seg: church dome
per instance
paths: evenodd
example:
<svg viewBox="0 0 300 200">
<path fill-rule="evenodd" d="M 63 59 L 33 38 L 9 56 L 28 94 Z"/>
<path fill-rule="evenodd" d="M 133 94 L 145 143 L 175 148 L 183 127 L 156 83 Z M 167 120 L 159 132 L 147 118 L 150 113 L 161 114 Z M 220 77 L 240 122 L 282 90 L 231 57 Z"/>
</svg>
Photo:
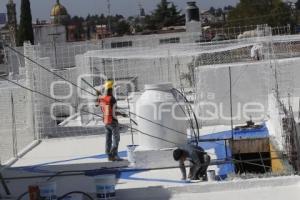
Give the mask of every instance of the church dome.
<svg viewBox="0 0 300 200">
<path fill-rule="evenodd" d="M 53 7 L 51 11 L 51 12 L 50 16 L 53 17 L 64 16 L 68 15 L 68 13 L 66 9 L 63 5 L 60 4 L 59 0 L 57 0 L 57 2 Z"/>
</svg>

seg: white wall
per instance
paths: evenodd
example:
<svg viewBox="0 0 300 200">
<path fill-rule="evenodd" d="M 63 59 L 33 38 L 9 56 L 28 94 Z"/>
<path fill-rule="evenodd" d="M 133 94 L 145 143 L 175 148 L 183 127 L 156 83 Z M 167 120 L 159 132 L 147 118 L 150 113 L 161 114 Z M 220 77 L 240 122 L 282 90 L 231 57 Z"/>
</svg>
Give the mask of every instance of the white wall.
<svg viewBox="0 0 300 200">
<path fill-rule="evenodd" d="M 209 125 L 230 124 L 230 118 L 229 67 L 231 67 L 232 81 L 233 116 L 236 116 L 238 112 L 238 106 L 239 102 L 243 106 L 250 102 L 262 104 L 264 108 L 263 114 L 265 118 L 263 116 L 260 121 L 266 119 L 269 114 L 269 94 L 272 94 L 275 88 L 274 75 L 274 70 L 276 65 L 277 71 L 280 96 L 283 98 L 288 96 L 288 93 L 295 97 L 300 97 L 300 80 L 298 77 L 300 73 L 300 68 L 298 65 L 300 58 L 294 58 L 290 59 L 284 59 L 273 62 L 268 61 L 245 63 L 241 63 L 217 65 L 203 66 L 198 67 L 196 71 L 197 77 L 197 102 L 207 102 L 215 103 L 218 107 L 218 115 L 216 119 L 208 120 L 204 120 L 204 125 Z M 234 119 L 234 124 L 240 124 L 249 119 L 249 113 L 247 118 L 245 115 L 238 119 Z M 212 116 L 206 110 L 202 109 L 201 112 L 204 117 Z M 214 107 L 209 106 L 208 111 L 215 111 Z M 250 116 L 254 117 L 259 116 L 253 112 Z M 219 115 L 228 116 L 226 120 Z M 219 105 L 223 105 L 223 109 L 220 109 Z M 223 111 L 220 115 L 220 110 Z"/>
<path fill-rule="evenodd" d="M 103 40 L 103 46 L 106 50 L 111 48 L 111 43 L 119 42 L 132 41 L 132 47 L 158 47 L 161 45 L 160 42 L 161 39 L 178 38 L 180 38 L 180 43 L 195 43 L 195 42 L 200 40 L 200 36 L 203 34 L 200 31 L 191 33 L 182 32 L 178 33 L 160 34 L 144 35 L 128 36 L 111 38 L 107 38 Z"/>
<path fill-rule="evenodd" d="M 31 107 L 31 102 L 29 100 L 27 91 L 21 88 L 11 85 L 10 87 L 0 88 L 0 128 L 0 136 L 1 140 L 0 145 L 0 161 L 4 162 L 13 157 L 13 148 L 17 152 L 19 152 L 32 142 L 35 138 L 35 133 L 33 127 L 32 120 L 33 116 L 29 115 L 28 111 Z M 13 141 L 13 136 L 16 140 L 15 144 Z M 14 125 L 16 131 L 14 134 Z M 12 122 L 14 117 L 15 123 Z"/>
<path fill-rule="evenodd" d="M 50 25 L 36 25 L 33 27 L 34 31 L 34 43 L 37 44 L 46 44 L 55 42 L 57 44 L 66 42 L 66 29 L 64 26 L 60 25 L 52 25 L 48 24 Z M 56 35 L 51 35 L 53 34 L 58 34 Z"/>
</svg>

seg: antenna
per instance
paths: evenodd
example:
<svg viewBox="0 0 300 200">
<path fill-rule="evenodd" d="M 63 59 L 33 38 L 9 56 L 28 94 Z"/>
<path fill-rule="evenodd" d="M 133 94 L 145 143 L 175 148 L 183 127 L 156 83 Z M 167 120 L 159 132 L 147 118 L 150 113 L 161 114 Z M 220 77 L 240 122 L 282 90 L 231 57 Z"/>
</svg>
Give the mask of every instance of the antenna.
<svg viewBox="0 0 300 200">
<path fill-rule="evenodd" d="M 111 17 L 110 19 L 111 13 L 111 5 L 110 0 L 107 0 L 107 4 L 108 14 L 108 31 L 111 32 Z"/>
<path fill-rule="evenodd" d="M 145 17 L 145 11 L 142 5 L 141 0 L 139 0 L 138 7 L 139 7 L 140 15 L 139 13 L 140 17 Z"/>
</svg>

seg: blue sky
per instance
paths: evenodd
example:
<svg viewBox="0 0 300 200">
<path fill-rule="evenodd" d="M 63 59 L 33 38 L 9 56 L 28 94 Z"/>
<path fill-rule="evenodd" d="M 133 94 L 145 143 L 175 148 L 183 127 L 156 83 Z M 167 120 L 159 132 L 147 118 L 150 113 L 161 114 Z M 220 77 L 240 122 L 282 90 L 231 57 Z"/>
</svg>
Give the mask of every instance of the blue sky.
<svg viewBox="0 0 300 200">
<path fill-rule="evenodd" d="M 107 13 L 107 0 L 61 0 L 61 3 L 67 8 L 68 12 L 72 15 L 86 16 L 90 13 L 91 14 L 96 14 Z M 147 13 L 151 11 L 155 8 L 156 4 L 160 2 L 160 0 L 111 0 L 111 8 L 112 14 L 121 14 L 125 16 L 137 15 L 139 11 L 138 10 L 138 5 L 140 1 Z M 34 21 L 36 18 L 48 20 L 49 18 L 51 8 L 57 0 L 30 0 L 33 18 Z M 239 0 L 196 0 L 197 3 L 201 10 L 207 9 L 212 6 L 217 7 L 223 7 L 227 5 L 235 5 Z M 191 0 L 172 0 L 180 9 L 184 9 L 187 1 Z M 0 13 L 6 12 L 6 4 L 9 0 L 0 0 Z M 14 0 L 17 4 L 17 13 L 20 9 L 20 4 L 21 0 Z M 19 18 L 19 12 L 18 15 Z"/>
</svg>

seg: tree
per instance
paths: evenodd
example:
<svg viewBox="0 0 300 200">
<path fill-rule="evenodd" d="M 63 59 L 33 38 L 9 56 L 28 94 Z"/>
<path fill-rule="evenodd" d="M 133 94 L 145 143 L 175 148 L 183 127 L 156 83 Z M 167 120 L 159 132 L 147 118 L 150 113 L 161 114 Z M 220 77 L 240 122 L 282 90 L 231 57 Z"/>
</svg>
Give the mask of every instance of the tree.
<svg viewBox="0 0 300 200">
<path fill-rule="evenodd" d="M 118 34 L 117 35 L 131 34 L 130 33 L 130 27 L 129 23 L 124 20 L 122 20 L 118 21 L 115 25 L 114 27 L 113 25 L 114 32 Z"/>
<path fill-rule="evenodd" d="M 33 43 L 34 45 L 34 37 L 32 23 L 32 18 L 30 5 L 30 1 L 28 0 L 22 0 L 21 3 L 21 10 L 20 23 L 17 36 L 18 40 L 17 41 L 17 45 L 19 46 L 23 46 L 24 41 L 30 41 L 32 45 Z"/>
<path fill-rule="evenodd" d="M 215 16 L 219 17 L 223 15 L 223 11 L 222 8 L 219 8 L 215 10 Z"/>
<path fill-rule="evenodd" d="M 226 6 L 225 6 L 223 10 L 226 11 L 230 11 L 234 9 L 234 7 L 230 5 Z"/>
<path fill-rule="evenodd" d="M 213 15 L 215 15 L 216 9 L 214 7 L 210 7 L 209 12 L 210 13 Z"/>
<path fill-rule="evenodd" d="M 110 16 L 111 22 L 111 30 L 113 34 L 119 35 L 130 34 L 131 30 L 130 32 L 130 24 L 125 20 L 124 16 L 120 15 L 116 15 L 114 16 Z"/>
<path fill-rule="evenodd" d="M 236 7 L 229 12 L 228 21 L 229 24 L 235 26 L 244 25 L 263 24 L 267 24 L 271 26 L 276 26 L 290 24 L 293 22 L 289 6 L 280 0 L 240 0 Z"/>
<path fill-rule="evenodd" d="M 153 30 L 161 29 L 163 27 L 178 25 L 180 25 L 182 20 L 181 21 L 182 15 L 180 15 L 180 12 L 175 5 L 176 4 L 171 3 L 166 0 L 161 0 L 161 1 L 157 6 L 157 7 L 154 12 L 150 15 L 147 15 L 145 18 L 146 28 Z"/>
<path fill-rule="evenodd" d="M 88 15 L 85 19 L 77 17 L 78 16 L 73 17 L 71 21 L 72 21 L 73 25 L 76 25 L 77 29 L 79 29 L 81 25 L 81 24 L 85 23 L 86 24 L 89 31 L 90 32 L 96 32 L 96 25 L 107 25 L 108 23 L 108 19 L 110 19 L 110 22 L 112 34 L 117 35 L 131 34 L 130 28 L 130 24 L 122 15 L 108 16 L 104 16 L 104 14 L 99 15 Z"/>
<path fill-rule="evenodd" d="M 297 0 L 297 2 L 295 4 L 296 9 L 299 10 L 300 10 L 300 0 Z"/>
<path fill-rule="evenodd" d="M 75 16 L 71 18 L 69 23 L 70 25 L 74 25 L 76 26 L 75 33 L 75 39 L 77 40 L 81 40 L 85 38 L 82 38 L 85 34 L 84 26 L 83 25 L 85 21 L 85 19 L 81 17 Z"/>
</svg>

